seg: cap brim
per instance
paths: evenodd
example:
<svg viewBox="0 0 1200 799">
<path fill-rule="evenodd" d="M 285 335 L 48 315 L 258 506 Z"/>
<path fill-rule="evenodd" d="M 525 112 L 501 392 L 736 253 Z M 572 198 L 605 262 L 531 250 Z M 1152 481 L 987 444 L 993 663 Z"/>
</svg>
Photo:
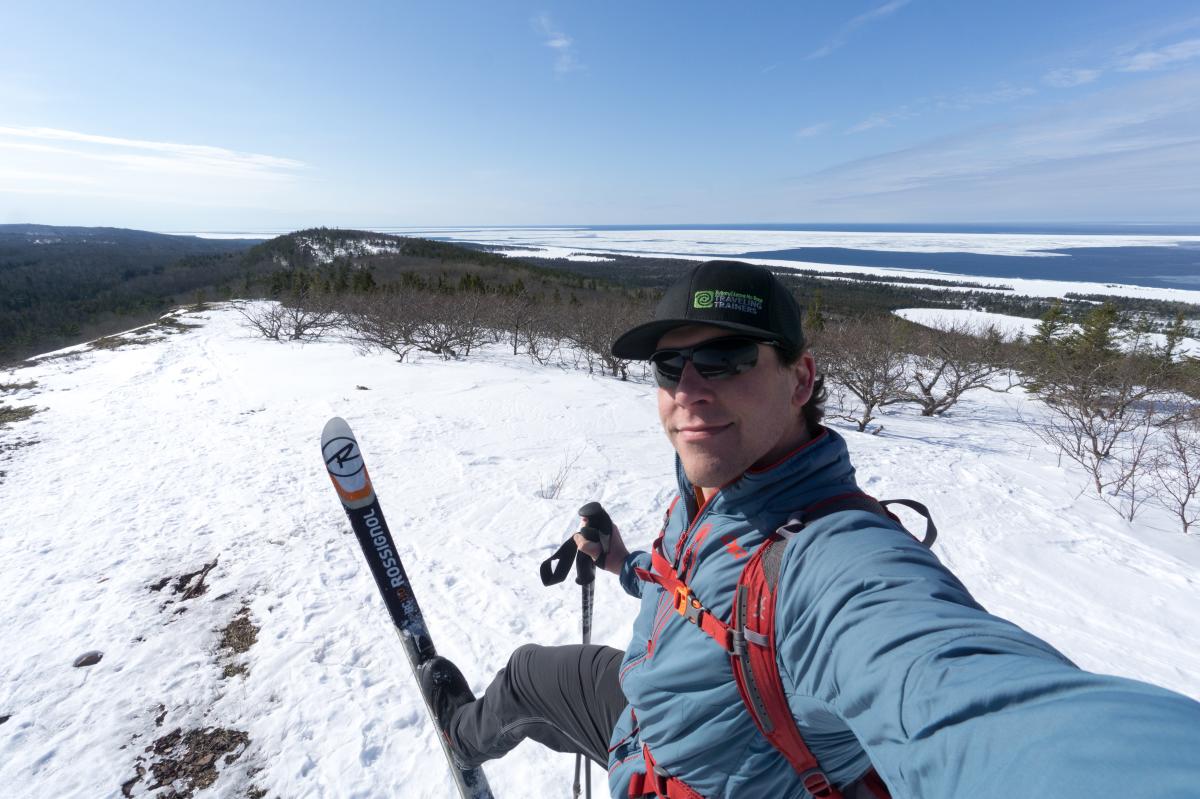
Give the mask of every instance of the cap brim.
<svg viewBox="0 0 1200 799">
<path fill-rule="evenodd" d="M 611 351 L 615 357 L 631 360 L 648 360 L 659 348 L 658 343 L 662 336 L 676 328 L 689 325 L 709 326 L 744 334 L 750 337 L 762 340 L 779 340 L 778 335 L 758 327 L 730 322 L 689 319 L 668 319 L 649 322 L 635 327 L 625 332 L 613 343 Z"/>
</svg>

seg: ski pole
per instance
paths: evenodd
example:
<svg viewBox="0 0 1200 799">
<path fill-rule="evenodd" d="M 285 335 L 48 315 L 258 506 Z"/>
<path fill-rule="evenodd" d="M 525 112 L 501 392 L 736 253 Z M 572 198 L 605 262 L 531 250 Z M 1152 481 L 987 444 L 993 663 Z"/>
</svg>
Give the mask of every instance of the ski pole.
<svg viewBox="0 0 1200 799">
<path fill-rule="evenodd" d="M 584 524 L 580 532 L 586 540 L 600 544 L 601 552 L 595 561 L 583 552 L 578 550 L 576 557 L 577 577 L 576 582 L 582 586 L 582 642 L 584 646 L 590 645 L 593 608 L 595 570 L 597 566 L 603 567 L 612 531 L 612 523 L 607 513 L 598 502 L 589 502 L 578 510 Z M 592 799 L 591 780 L 591 763 L 590 758 L 585 765 L 586 783 L 586 799 Z M 579 774 L 582 755 L 576 754 L 574 796 L 578 799 L 579 793 Z"/>
<path fill-rule="evenodd" d="M 573 558 L 576 570 L 576 583 L 581 586 L 582 600 L 582 641 L 584 645 L 590 645 L 593 608 L 595 570 L 597 566 L 603 568 L 612 533 L 612 521 L 599 502 L 589 502 L 578 510 L 584 526 L 579 532 L 586 540 L 599 543 L 601 552 L 595 560 L 577 548 L 573 535 L 566 540 L 555 553 L 541 564 L 540 573 L 543 584 L 547 586 L 554 585 L 564 581 L 570 571 Z M 576 754 L 573 790 L 573 799 L 579 799 L 581 788 L 580 774 L 584 756 Z M 586 767 L 586 798 L 592 799 L 590 758 Z"/>
</svg>

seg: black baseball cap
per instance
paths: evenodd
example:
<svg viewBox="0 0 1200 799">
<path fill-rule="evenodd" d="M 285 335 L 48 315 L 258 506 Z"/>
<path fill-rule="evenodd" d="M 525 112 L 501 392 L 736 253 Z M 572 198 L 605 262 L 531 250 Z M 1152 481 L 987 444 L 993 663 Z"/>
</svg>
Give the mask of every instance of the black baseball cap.
<svg viewBox="0 0 1200 799">
<path fill-rule="evenodd" d="M 716 260 L 700 263 L 668 288 L 655 310 L 654 320 L 637 326 L 623 333 L 612 345 L 613 356 L 634 360 L 648 360 L 658 348 L 659 339 L 670 330 L 684 325 L 701 324 L 723 328 L 756 339 L 777 341 L 789 352 L 801 352 L 804 347 L 800 307 L 789 289 L 767 268 L 737 261 Z"/>
</svg>

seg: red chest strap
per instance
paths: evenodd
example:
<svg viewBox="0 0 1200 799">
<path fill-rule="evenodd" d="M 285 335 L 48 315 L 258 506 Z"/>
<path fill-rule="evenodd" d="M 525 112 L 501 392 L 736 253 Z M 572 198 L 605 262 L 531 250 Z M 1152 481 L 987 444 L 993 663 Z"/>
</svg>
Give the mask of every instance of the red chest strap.
<svg viewBox="0 0 1200 799">
<path fill-rule="evenodd" d="M 651 570 L 634 569 L 639 579 L 660 585 L 671 598 L 676 611 L 716 641 L 731 657 L 735 680 L 744 703 L 762 734 L 781 752 L 797 772 L 807 791 L 815 799 L 843 799 L 842 794 L 833 786 L 804 742 L 790 714 L 775 659 L 774 630 L 774 590 L 762 575 L 762 557 L 781 536 L 773 533 L 757 550 L 744 569 L 737 585 L 732 626 L 720 620 L 700 602 L 662 552 L 662 535 L 653 544 Z M 655 765 L 648 746 L 643 746 L 648 773 L 636 776 L 630 787 L 630 797 L 655 796 L 665 799 L 701 799 L 693 790 Z M 746 624 L 750 605 L 754 605 L 755 630 Z M 747 647 L 747 640 L 756 645 Z"/>
<path fill-rule="evenodd" d="M 677 572 L 661 550 L 661 536 L 653 545 L 651 570 L 636 568 L 635 573 L 641 580 L 654 583 L 662 587 L 671 599 L 675 611 L 715 640 L 726 652 L 733 654 L 744 648 L 744 642 L 739 634 L 727 624 L 719 619 L 700 602 L 689 586 L 680 579 Z"/>
</svg>

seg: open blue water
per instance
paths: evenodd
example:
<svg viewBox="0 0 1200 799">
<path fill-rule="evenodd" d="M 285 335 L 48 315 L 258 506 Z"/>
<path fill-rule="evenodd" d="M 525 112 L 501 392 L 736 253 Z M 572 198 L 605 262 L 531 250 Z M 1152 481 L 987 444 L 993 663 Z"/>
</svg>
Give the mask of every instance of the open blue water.
<svg viewBox="0 0 1200 799">
<path fill-rule="evenodd" d="M 739 256 L 897 269 L 930 270 L 984 277 L 1044 279 L 1137 285 L 1157 288 L 1200 289 L 1200 242 L 1163 240 L 1163 246 L 1138 246 L 1096 247 L 1043 250 L 1059 258 L 955 252 L 901 252 L 845 248 L 811 247 L 743 252 Z M 1029 234 L 1109 236 L 1151 235 L 1166 236 L 1200 236 L 1200 225 L 1146 225 L 1142 224 L 1092 225 L 808 224 L 712 224 L 708 225 L 668 225 L 584 226 L 596 231 L 663 230 L 733 230 L 927 233 Z"/>
</svg>

